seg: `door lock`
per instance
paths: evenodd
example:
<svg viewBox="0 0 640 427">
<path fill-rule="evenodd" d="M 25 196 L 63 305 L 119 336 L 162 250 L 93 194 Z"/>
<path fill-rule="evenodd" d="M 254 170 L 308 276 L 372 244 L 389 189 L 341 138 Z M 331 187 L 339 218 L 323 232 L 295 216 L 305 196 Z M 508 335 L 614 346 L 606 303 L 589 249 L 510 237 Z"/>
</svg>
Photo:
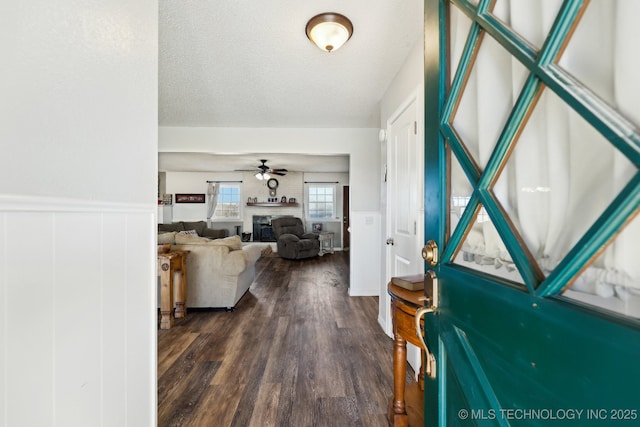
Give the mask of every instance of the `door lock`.
<svg viewBox="0 0 640 427">
<path fill-rule="evenodd" d="M 428 240 L 422 250 L 422 256 L 425 261 L 431 266 L 436 266 L 439 260 L 438 257 L 438 248 L 437 243 L 433 240 Z"/>
</svg>

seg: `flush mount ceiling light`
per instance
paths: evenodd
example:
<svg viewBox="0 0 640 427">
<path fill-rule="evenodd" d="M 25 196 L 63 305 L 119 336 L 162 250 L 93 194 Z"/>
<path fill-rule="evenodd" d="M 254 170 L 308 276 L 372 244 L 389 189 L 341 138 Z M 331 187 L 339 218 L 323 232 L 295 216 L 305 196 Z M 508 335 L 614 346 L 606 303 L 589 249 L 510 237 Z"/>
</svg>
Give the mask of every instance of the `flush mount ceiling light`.
<svg viewBox="0 0 640 427">
<path fill-rule="evenodd" d="M 308 38 L 322 50 L 329 52 L 339 49 L 352 35 L 353 31 L 353 26 L 350 20 L 341 14 L 335 13 L 322 13 L 310 19 L 306 26 L 306 34 Z"/>
</svg>

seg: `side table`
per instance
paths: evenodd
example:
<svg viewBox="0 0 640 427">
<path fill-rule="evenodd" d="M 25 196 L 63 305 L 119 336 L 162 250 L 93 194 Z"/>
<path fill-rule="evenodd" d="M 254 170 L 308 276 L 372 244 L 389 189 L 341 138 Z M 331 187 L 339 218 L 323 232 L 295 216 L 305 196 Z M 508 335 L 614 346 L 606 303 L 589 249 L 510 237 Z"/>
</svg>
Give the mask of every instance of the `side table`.
<svg viewBox="0 0 640 427">
<path fill-rule="evenodd" d="M 160 308 L 161 312 L 160 329 L 169 329 L 173 326 L 174 318 L 181 318 L 186 316 L 186 283 L 187 279 L 186 256 L 191 251 L 181 250 L 158 254 L 158 273 L 161 282 L 160 291 Z M 177 291 L 175 295 L 175 314 L 173 313 L 174 299 L 174 284 Z"/>
<path fill-rule="evenodd" d="M 318 255 L 322 256 L 326 253 L 334 253 L 334 232 L 321 232 L 318 237 L 320 244 L 320 249 Z"/>
<path fill-rule="evenodd" d="M 424 384 L 423 379 L 424 369 L 421 365 L 418 383 L 414 384 L 410 391 L 406 389 L 405 381 L 406 371 L 406 343 L 410 342 L 420 348 L 423 347 L 417 336 L 414 317 L 417 311 L 422 308 L 425 299 L 424 290 L 410 291 L 390 283 L 388 283 L 388 292 L 391 297 L 391 312 L 394 336 L 394 352 L 393 356 L 394 372 L 394 395 L 389 405 L 388 418 L 391 427 L 406 427 L 410 425 L 423 425 L 423 396 Z M 421 350 L 421 360 L 424 360 L 422 348 Z M 405 401 L 405 396 L 409 398 Z"/>
</svg>

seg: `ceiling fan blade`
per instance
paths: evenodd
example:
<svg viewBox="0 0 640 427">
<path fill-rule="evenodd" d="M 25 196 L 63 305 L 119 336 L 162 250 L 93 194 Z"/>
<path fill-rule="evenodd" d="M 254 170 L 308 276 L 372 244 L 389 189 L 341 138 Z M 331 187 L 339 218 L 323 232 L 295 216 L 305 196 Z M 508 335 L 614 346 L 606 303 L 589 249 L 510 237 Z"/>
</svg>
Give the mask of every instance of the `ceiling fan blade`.
<svg viewBox="0 0 640 427">
<path fill-rule="evenodd" d="M 269 171 L 274 172 L 288 172 L 288 170 L 283 168 L 275 168 L 277 169 L 272 169 Z"/>
<path fill-rule="evenodd" d="M 284 176 L 286 175 L 286 173 L 278 171 L 270 171 L 269 173 L 273 175 Z"/>
</svg>

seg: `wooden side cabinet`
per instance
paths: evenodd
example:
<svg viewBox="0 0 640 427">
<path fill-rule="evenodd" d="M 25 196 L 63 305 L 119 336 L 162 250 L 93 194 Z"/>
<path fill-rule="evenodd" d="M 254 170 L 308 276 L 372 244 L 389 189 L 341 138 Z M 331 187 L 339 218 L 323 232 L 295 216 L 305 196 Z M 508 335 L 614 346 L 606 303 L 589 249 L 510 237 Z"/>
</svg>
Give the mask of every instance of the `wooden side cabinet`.
<svg viewBox="0 0 640 427">
<path fill-rule="evenodd" d="M 393 427 L 415 427 L 423 425 L 423 393 L 424 389 L 423 366 L 420 367 L 419 382 L 407 385 L 405 381 L 406 375 L 406 343 L 409 342 L 421 348 L 421 344 L 417 335 L 414 320 L 416 311 L 423 307 L 423 303 L 425 299 L 423 290 L 411 291 L 389 283 L 388 292 L 391 297 L 391 313 L 393 325 L 394 343 L 393 363 L 394 367 L 394 394 L 388 409 L 389 424 Z M 424 354 L 421 350 L 421 360 L 424 360 Z"/>
</svg>

